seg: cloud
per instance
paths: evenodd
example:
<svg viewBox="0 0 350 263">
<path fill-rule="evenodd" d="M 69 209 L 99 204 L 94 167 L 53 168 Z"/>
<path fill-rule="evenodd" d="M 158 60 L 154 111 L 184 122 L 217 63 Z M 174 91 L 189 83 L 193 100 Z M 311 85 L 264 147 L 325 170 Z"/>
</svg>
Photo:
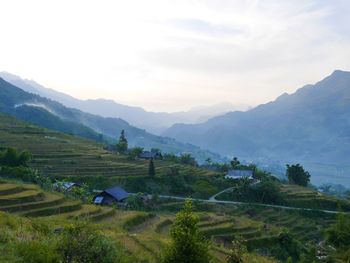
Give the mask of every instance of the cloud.
<svg viewBox="0 0 350 263">
<path fill-rule="evenodd" d="M 180 110 L 192 106 L 219 102 L 231 97 L 231 102 L 244 102 L 250 104 L 262 103 L 273 99 L 284 92 L 290 92 L 307 83 L 315 82 L 330 73 L 336 68 L 350 70 L 350 16 L 350 2 L 346 0 L 329 1 L 325 0 L 257 0 L 253 1 L 237 0 L 201 0 L 193 1 L 183 0 L 173 1 L 169 0 L 91 1 L 78 0 L 74 1 L 62 0 L 53 4 L 43 0 L 3 0 L 2 5 L 3 13 L 0 17 L 0 30 L 4 41 L 0 41 L 0 70 L 6 70 L 40 82 L 49 87 L 83 98 L 110 98 L 120 102 L 141 105 L 153 110 Z"/>
<path fill-rule="evenodd" d="M 208 21 L 206 21 L 198 19 L 174 19 L 166 22 L 168 24 L 176 28 L 196 33 L 209 35 L 213 37 L 222 37 L 235 35 L 239 34 L 243 34 L 244 32 L 243 30 L 237 27 L 234 27 L 221 24 L 213 24 Z"/>
</svg>

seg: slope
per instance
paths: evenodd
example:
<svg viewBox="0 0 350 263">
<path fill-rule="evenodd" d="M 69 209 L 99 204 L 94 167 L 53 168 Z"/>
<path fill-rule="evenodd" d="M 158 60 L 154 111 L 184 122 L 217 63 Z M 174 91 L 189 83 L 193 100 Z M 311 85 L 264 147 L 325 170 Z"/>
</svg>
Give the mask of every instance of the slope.
<svg viewBox="0 0 350 263">
<path fill-rule="evenodd" d="M 207 151 L 203 151 L 198 147 L 188 144 L 180 143 L 173 139 L 154 135 L 130 125 L 124 120 L 117 118 L 105 118 L 87 113 L 81 111 L 73 108 L 68 108 L 57 102 L 34 94 L 25 92 L 0 78 L 0 112 L 9 114 L 43 127 L 56 130 L 81 136 L 99 141 L 103 139 L 100 134 L 104 135 L 105 139 L 116 138 L 124 128 L 131 146 L 139 146 L 147 148 L 158 148 L 165 152 L 172 152 L 177 153 L 190 152 L 199 159 L 204 161 L 208 157 L 215 159 L 220 159 L 220 157 Z"/>
<path fill-rule="evenodd" d="M 316 183 L 329 181 L 329 176 L 333 174 L 332 181 L 334 182 L 350 184 L 347 175 L 350 170 L 349 162 L 350 146 L 350 110 L 349 106 L 350 100 L 350 72 L 336 71 L 331 75 L 314 85 L 307 85 L 291 95 L 284 94 L 272 102 L 257 107 L 247 112 L 233 112 L 210 120 L 202 124 L 194 125 L 176 124 L 163 134 L 184 142 L 190 142 L 201 147 L 226 155 L 235 155 L 243 158 L 261 160 L 268 162 L 272 160 L 278 160 L 282 163 L 291 162 L 300 162 L 306 165 L 312 172 Z"/>
<path fill-rule="evenodd" d="M 212 106 L 204 107 L 197 107 L 186 111 L 170 113 L 166 112 L 153 112 L 147 111 L 140 107 L 124 105 L 108 99 L 98 99 L 80 100 L 66 94 L 45 87 L 32 80 L 23 79 L 15 75 L 5 72 L 0 72 L 0 77 L 1 77 L 10 83 L 26 91 L 32 93 L 57 101 L 68 107 L 73 107 L 85 112 L 105 117 L 122 118 L 132 125 L 146 130 L 155 134 L 159 134 L 167 128 L 176 123 L 196 123 L 205 121 L 212 117 L 224 114 L 230 111 L 237 110 L 245 110 L 249 108 L 249 106 L 242 104 L 234 105 L 230 103 L 220 103 Z"/>
</svg>

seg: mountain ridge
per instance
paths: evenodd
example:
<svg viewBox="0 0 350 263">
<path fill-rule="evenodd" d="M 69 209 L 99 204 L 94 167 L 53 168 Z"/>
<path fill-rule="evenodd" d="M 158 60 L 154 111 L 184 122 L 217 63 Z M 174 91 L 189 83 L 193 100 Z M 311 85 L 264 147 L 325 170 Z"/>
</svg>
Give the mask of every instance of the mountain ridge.
<svg viewBox="0 0 350 263">
<path fill-rule="evenodd" d="M 187 143 L 185 144 L 176 141 L 175 139 L 157 136 L 149 133 L 144 130 L 132 126 L 121 118 L 105 118 L 81 111 L 77 109 L 65 107 L 60 103 L 50 99 L 31 93 L 26 92 L 0 78 L 0 112 L 14 116 L 42 127 L 73 134 L 98 141 L 101 140 L 101 134 L 110 141 L 118 138 L 121 130 L 125 130 L 129 141 L 130 146 L 140 146 L 148 149 L 153 148 L 158 148 L 165 152 L 171 152 L 175 153 L 190 152 L 202 162 L 208 157 L 219 160 L 220 156 L 207 151 L 203 151 L 198 147 Z"/>
<path fill-rule="evenodd" d="M 290 95 L 283 94 L 273 101 L 258 106 L 245 112 L 232 112 L 211 119 L 204 123 L 191 125 L 177 124 L 166 130 L 162 135 L 172 137 L 184 143 L 188 141 L 205 149 L 209 149 L 225 156 L 236 156 L 249 159 L 270 161 L 274 159 L 283 162 L 300 162 L 306 164 L 315 175 L 324 174 L 322 180 L 314 180 L 314 182 L 327 181 L 325 169 L 314 169 L 315 163 L 322 163 L 329 166 L 336 166 L 336 172 L 326 172 L 333 175 L 338 174 L 343 178 L 339 182 L 349 181 L 345 179 L 350 172 L 349 159 L 345 156 L 350 156 L 350 118 L 350 72 L 336 70 L 331 75 L 312 85 L 306 85 Z M 340 172 L 343 166 L 347 167 L 345 172 Z"/>
<path fill-rule="evenodd" d="M 249 106 L 244 104 L 232 105 L 234 104 L 227 105 L 220 109 L 221 103 L 199 109 L 193 108 L 187 111 L 182 111 L 170 113 L 168 112 L 157 112 L 147 111 L 140 107 L 121 104 L 109 99 L 105 99 L 101 98 L 97 99 L 80 100 L 64 93 L 45 87 L 32 80 L 23 79 L 13 74 L 6 72 L 0 72 L 0 77 L 20 88 L 28 92 L 52 99 L 59 102 L 68 107 L 72 107 L 95 115 L 99 115 L 103 117 L 121 118 L 127 121 L 132 125 L 158 135 L 167 128 L 177 122 L 186 123 L 197 123 L 205 121 L 214 116 L 220 115 L 230 111 L 239 110 L 245 110 L 249 108 Z"/>
</svg>

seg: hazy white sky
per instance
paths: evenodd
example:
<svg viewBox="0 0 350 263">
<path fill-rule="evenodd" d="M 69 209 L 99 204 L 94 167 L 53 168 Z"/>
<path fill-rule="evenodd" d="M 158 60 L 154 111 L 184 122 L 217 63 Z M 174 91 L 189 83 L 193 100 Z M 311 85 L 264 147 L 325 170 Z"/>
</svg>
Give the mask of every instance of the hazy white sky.
<svg viewBox="0 0 350 263">
<path fill-rule="evenodd" d="M 0 0 L 0 71 L 7 71 L 36 81 L 46 86 L 72 95 L 79 98 L 109 98 L 121 103 L 142 106 L 149 110 L 170 111 L 185 109 L 197 105 L 212 104 L 223 101 L 254 105 L 268 101 L 285 92 L 291 92 L 305 84 L 317 81 L 329 74 L 335 69 L 350 70 L 350 1 L 346 0 L 298 0 L 228 1 L 154 0 L 127 1 L 51 0 Z"/>
</svg>

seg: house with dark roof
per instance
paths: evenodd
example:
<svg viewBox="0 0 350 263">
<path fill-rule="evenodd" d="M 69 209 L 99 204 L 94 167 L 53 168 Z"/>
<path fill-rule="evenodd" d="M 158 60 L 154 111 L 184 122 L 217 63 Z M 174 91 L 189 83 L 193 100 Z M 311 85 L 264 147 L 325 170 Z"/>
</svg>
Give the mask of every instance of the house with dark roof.
<svg viewBox="0 0 350 263">
<path fill-rule="evenodd" d="M 233 170 L 229 170 L 225 176 L 226 179 L 240 179 L 244 178 L 253 179 L 253 171 L 251 170 L 241 170 L 231 169 Z"/>
<path fill-rule="evenodd" d="M 109 188 L 96 195 L 93 200 L 94 204 L 109 205 L 116 204 L 120 204 L 124 203 L 127 198 L 129 197 L 129 193 L 128 193 L 122 188 L 118 186 L 114 186 L 116 187 Z"/>
<path fill-rule="evenodd" d="M 144 151 L 137 157 L 144 159 L 162 159 L 162 154 L 159 152 Z"/>
</svg>

